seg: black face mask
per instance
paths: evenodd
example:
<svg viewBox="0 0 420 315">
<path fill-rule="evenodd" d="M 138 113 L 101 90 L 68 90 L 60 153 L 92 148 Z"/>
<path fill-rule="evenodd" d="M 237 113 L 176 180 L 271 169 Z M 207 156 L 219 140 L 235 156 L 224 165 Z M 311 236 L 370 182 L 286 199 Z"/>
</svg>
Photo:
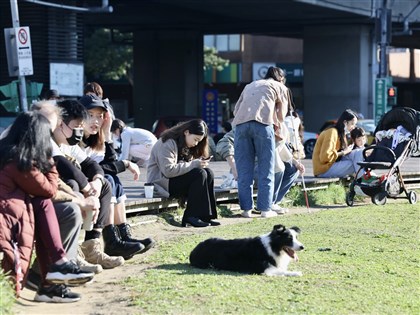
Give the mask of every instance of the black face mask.
<svg viewBox="0 0 420 315">
<path fill-rule="evenodd" d="M 69 145 L 76 145 L 80 143 L 82 141 L 83 137 L 83 133 L 84 129 L 82 128 L 75 128 L 72 130 L 72 134 L 71 137 L 67 138 L 66 139 Z"/>
</svg>

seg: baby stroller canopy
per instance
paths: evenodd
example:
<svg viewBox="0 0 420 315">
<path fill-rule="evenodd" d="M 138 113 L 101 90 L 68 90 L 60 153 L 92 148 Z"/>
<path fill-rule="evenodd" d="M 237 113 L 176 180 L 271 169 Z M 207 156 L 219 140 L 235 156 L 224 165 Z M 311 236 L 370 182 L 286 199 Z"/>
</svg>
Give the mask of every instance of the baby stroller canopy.
<svg viewBox="0 0 420 315">
<path fill-rule="evenodd" d="M 384 114 L 384 115 L 380 120 L 375 130 L 375 135 L 377 131 L 383 130 L 396 129 L 400 125 L 404 127 L 407 131 L 408 130 L 415 138 L 417 133 L 417 129 L 420 123 L 420 112 L 412 108 L 408 107 L 397 107 Z M 420 139 L 414 138 L 416 140 Z"/>
</svg>

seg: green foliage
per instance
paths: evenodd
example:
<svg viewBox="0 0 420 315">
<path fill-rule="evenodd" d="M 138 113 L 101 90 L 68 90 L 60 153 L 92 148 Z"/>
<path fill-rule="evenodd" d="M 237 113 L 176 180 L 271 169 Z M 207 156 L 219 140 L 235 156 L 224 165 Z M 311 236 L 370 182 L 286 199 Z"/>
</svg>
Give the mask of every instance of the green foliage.
<svg viewBox="0 0 420 315">
<path fill-rule="evenodd" d="M 14 291 L 11 285 L 10 281 L 8 281 L 1 268 L 0 269 L 0 314 L 11 314 L 12 312 L 12 307 L 14 303 L 15 299 L 14 298 Z"/>
<path fill-rule="evenodd" d="M 338 184 L 330 184 L 327 189 L 311 190 L 307 191 L 308 199 L 310 206 L 329 205 L 343 204 L 345 201 L 346 188 L 342 185 Z M 294 186 L 287 195 L 287 199 L 292 201 L 292 206 L 306 206 L 305 198 L 302 186 Z"/>
<path fill-rule="evenodd" d="M 202 230 L 198 233 L 180 237 L 159 244 L 159 251 L 143 259 L 151 266 L 141 275 L 132 275 L 124 280 L 124 286 L 132 292 L 133 312 L 151 314 L 418 314 L 420 303 L 418 296 L 418 236 L 419 222 L 416 207 L 405 202 L 378 207 L 370 205 L 350 207 L 291 216 L 284 216 L 268 219 L 245 220 L 241 223 Z M 274 225 L 279 223 L 289 226 L 295 225 L 303 229 L 300 239 L 305 245 L 305 251 L 299 253 L 300 263 L 292 263 L 289 269 L 303 272 L 303 277 L 270 277 L 258 275 L 246 275 L 225 271 L 196 269 L 189 265 L 189 253 L 201 241 L 210 237 L 236 238 L 260 235 L 268 232 Z"/>
<path fill-rule="evenodd" d="M 100 28 L 92 32 L 90 36 L 86 37 L 85 44 L 85 70 L 87 77 L 97 80 L 117 80 L 126 79 L 132 83 L 133 52 L 132 44 L 127 44 L 125 40 L 127 36 L 132 36 L 132 34 L 123 34 L 115 30 L 111 31 L 110 29 Z"/>
<path fill-rule="evenodd" d="M 204 68 L 205 70 L 211 68 L 218 70 L 216 71 L 221 71 L 226 67 L 229 65 L 229 60 L 224 59 L 217 55 L 218 51 L 214 47 L 210 47 L 204 46 Z"/>
</svg>

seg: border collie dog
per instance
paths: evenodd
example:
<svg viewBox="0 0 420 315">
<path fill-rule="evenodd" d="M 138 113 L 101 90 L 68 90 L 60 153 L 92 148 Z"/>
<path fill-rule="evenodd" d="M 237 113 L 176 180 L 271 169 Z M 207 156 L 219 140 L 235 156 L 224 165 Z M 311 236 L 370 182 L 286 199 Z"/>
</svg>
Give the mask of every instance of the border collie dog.
<svg viewBox="0 0 420 315">
<path fill-rule="evenodd" d="M 250 274 L 264 274 L 270 276 L 301 276 L 302 272 L 288 271 L 288 266 L 291 260 L 297 261 L 297 256 L 296 252 L 304 249 L 304 245 L 297 240 L 297 235 L 301 232 L 298 227 L 287 228 L 282 225 L 275 225 L 270 233 L 253 238 L 235 239 L 227 240 L 216 238 L 208 239 L 198 244 L 193 250 L 190 255 L 190 264 L 195 267 L 202 268 L 212 268 Z"/>
</svg>

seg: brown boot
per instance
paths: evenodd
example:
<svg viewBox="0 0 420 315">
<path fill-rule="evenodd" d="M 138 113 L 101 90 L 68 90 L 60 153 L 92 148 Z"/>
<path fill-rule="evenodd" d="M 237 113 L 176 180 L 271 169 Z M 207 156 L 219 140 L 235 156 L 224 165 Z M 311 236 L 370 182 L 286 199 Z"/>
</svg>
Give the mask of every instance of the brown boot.
<svg viewBox="0 0 420 315">
<path fill-rule="evenodd" d="M 111 257 L 104 253 L 99 239 L 92 239 L 86 241 L 82 243 L 81 248 L 82 251 L 85 256 L 86 261 L 92 264 L 97 264 L 101 265 L 105 269 L 111 269 L 123 265 L 125 261 L 123 257 L 117 256 Z"/>
<path fill-rule="evenodd" d="M 103 269 L 101 265 L 99 264 L 92 264 L 88 262 L 85 260 L 85 256 L 79 245 L 77 253 L 76 262 L 79 267 L 82 271 L 91 272 L 97 274 L 103 271 Z"/>
</svg>

